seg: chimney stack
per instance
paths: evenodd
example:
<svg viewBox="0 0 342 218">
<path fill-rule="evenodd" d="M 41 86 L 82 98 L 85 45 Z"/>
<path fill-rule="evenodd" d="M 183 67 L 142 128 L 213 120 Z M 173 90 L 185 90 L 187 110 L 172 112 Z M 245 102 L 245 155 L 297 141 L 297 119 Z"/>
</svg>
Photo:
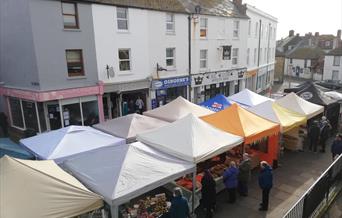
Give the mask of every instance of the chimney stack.
<svg viewBox="0 0 342 218">
<path fill-rule="evenodd" d="M 241 14 L 246 15 L 247 7 L 247 5 L 246 4 L 242 4 L 242 0 L 233 0 L 233 2 L 238 9 Z"/>
<path fill-rule="evenodd" d="M 315 32 L 315 37 L 318 37 L 319 36 L 319 32 Z"/>
<path fill-rule="evenodd" d="M 233 2 L 236 6 L 241 5 L 242 5 L 242 0 L 233 0 Z"/>
<path fill-rule="evenodd" d="M 337 38 L 340 39 L 341 39 L 341 30 L 340 28 L 337 32 Z"/>
<path fill-rule="evenodd" d="M 294 30 L 290 30 L 289 33 L 289 37 L 295 36 L 294 35 Z"/>
</svg>

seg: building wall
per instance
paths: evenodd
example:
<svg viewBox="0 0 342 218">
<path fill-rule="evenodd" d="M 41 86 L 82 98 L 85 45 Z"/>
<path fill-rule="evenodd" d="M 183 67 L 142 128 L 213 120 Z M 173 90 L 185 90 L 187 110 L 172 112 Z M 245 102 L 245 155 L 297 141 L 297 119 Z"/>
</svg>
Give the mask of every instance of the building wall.
<svg viewBox="0 0 342 218">
<path fill-rule="evenodd" d="M 323 80 L 331 80 L 332 78 L 332 72 L 336 70 L 337 71 L 339 72 L 339 76 L 338 79 L 341 80 L 342 80 L 342 56 L 340 56 L 340 62 L 339 66 L 333 66 L 334 56 L 330 56 L 326 55 L 324 61 L 324 65 Z"/>
<path fill-rule="evenodd" d="M 79 25 L 81 29 L 73 30 L 64 29 L 62 13 L 61 2 L 57 1 L 30 0 L 30 14 L 32 22 L 32 28 L 35 51 L 36 51 L 37 65 L 39 76 L 40 90 L 52 90 L 96 85 L 98 79 L 96 65 L 96 60 L 94 38 L 94 32 L 92 22 L 92 16 L 91 5 L 79 3 L 77 5 Z M 84 77 L 76 78 L 68 78 L 67 66 L 65 54 L 65 49 L 82 49 L 85 75 Z"/>
<path fill-rule="evenodd" d="M 305 60 L 303 59 L 292 59 L 292 63 L 290 63 L 290 58 L 285 58 L 284 70 L 284 74 L 287 75 L 308 79 L 311 79 L 312 77 L 312 73 L 311 73 L 309 68 L 307 68 L 311 66 L 311 60 L 309 59 L 307 59 L 307 65 L 306 69 L 304 66 Z"/>
<path fill-rule="evenodd" d="M 275 71 L 274 80 L 277 81 L 282 82 L 283 80 L 284 74 L 284 70 L 285 58 L 283 57 L 276 57 L 275 60 L 276 62 L 275 67 Z"/>
<path fill-rule="evenodd" d="M 33 35 L 31 26 L 30 11 L 30 2 L 25 0 L 2 0 L 0 3 L 0 76 L 0 82 L 4 82 L 5 87 L 6 86 L 16 87 L 26 89 L 39 89 L 39 86 L 32 85 L 32 82 L 39 82 L 38 75 L 37 59 L 33 42 Z"/>
</svg>

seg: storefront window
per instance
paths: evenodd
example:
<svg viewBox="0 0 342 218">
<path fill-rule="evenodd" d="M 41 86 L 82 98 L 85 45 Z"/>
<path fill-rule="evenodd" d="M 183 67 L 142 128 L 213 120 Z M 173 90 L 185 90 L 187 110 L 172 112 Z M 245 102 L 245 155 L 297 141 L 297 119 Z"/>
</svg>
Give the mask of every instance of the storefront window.
<svg viewBox="0 0 342 218">
<path fill-rule="evenodd" d="M 86 126 L 91 126 L 98 123 L 99 121 L 98 106 L 97 101 L 91 101 L 87 102 L 82 102 L 82 108 L 84 124 Z"/>
<path fill-rule="evenodd" d="M 35 130 L 33 131 L 39 132 L 37 116 L 35 103 L 34 102 L 26 101 L 22 101 L 22 106 L 24 114 L 25 123 L 26 125 L 26 129 Z"/>
<path fill-rule="evenodd" d="M 146 96 L 145 92 L 131 92 L 133 93 L 128 93 L 122 94 L 122 116 L 133 113 L 138 113 L 142 114 L 142 112 L 146 110 Z"/>
<path fill-rule="evenodd" d="M 38 112 L 39 120 L 40 124 L 41 132 L 43 132 L 47 131 L 46 121 L 45 116 L 43 104 L 42 102 L 38 102 L 37 104 L 38 108 Z"/>
<path fill-rule="evenodd" d="M 63 105 L 62 113 L 64 125 L 66 127 L 70 125 L 82 125 L 82 121 L 80 109 L 80 104 L 78 103 L 73 103 L 75 104 Z"/>
<path fill-rule="evenodd" d="M 12 125 L 16 127 L 24 128 L 24 123 L 23 119 L 21 106 L 20 101 L 19 99 L 13 98 L 9 98 L 10 109 L 11 111 Z"/>
</svg>

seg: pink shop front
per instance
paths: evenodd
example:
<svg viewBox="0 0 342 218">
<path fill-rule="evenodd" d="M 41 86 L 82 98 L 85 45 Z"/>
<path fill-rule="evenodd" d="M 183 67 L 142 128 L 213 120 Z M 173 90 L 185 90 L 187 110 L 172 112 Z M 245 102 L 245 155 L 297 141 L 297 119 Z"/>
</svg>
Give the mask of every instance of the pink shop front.
<svg viewBox="0 0 342 218">
<path fill-rule="evenodd" d="M 23 131 L 29 130 L 36 133 L 39 133 L 64 127 L 71 125 L 85 125 L 90 126 L 104 120 L 103 115 L 103 105 L 102 101 L 103 89 L 103 84 L 99 83 L 98 85 L 89 87 L 76 88 L 51 91 L 32 91 L 16 89 L 4 87 L 0 87 L 0 93 L 4 98 L 6 112 L 10 126 L 16 130 Z"/>
</svg>

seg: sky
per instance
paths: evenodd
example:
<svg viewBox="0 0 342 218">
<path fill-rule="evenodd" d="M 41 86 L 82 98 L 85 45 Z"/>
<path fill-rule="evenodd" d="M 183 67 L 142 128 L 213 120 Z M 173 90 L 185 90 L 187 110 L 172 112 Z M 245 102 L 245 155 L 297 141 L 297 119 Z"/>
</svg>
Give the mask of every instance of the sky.
<svg viewBox="0 0 342 218">
<path fill-rule="evenodd" d="M 285 38 L 288 35 L 290 28 L 301 35 L 310 32 L 314 33 L 318 32 L 321 34 L 331 34 L 336 35 L 338 29 L 342 29 L 342 0 L 243 0 L 243 2 L 252 5 L 277 18 L 278 19 L 277 30 L 277 39 Z"/>
</svg>

